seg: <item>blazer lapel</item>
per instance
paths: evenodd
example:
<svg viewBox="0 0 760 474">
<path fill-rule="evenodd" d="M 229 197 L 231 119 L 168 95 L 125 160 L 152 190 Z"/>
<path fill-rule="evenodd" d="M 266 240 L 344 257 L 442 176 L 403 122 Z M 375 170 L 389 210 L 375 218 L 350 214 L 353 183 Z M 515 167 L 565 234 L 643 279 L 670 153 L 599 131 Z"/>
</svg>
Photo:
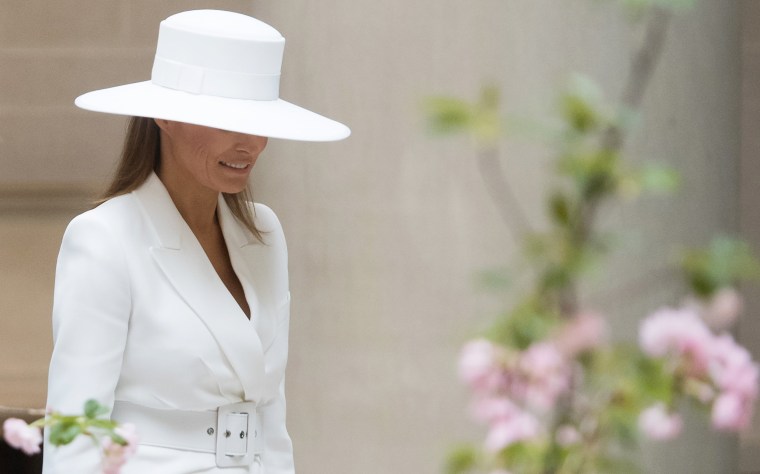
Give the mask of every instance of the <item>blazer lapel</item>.
<svg viewBox="0 0 760 474">
<path fill-rule="evenodd" d="M 149 248 L 152 256 L 176 291 L 206 326 L 221 348 L 240 380 L 244 390 L 246 400 L 256 401 L 260 400 L 265 367 L 262 344 L 255 330 L 243 314 L 240 308 L 219 277 L 198 241 L 177 210 L 164 186 L 156 175 L 152 174 L 145 184 L 134 192 L 140 203 L 146 217 L 156 232 L 158 244 Z M 249 300 L 252 311 L 259 303 Z M 246 297 L 253 293 L 246 290 Z"/>
<path fill-rule="evenodd" d="M 244 288 L 247 300 L 251 309 L 251 323 L 258 335 L 264 351 L 268 349 L 274 339 L 275 325 L 272 296 L 274 292 L 271 287 L 271 281 L 272 270 L 269 256 L 271 249 L 257 240 L 240 226 L 221 195 L 220 196 L 218 206 L 219 219 L 227 244 L 229 256 L 234 269 Z"/>
</svg>

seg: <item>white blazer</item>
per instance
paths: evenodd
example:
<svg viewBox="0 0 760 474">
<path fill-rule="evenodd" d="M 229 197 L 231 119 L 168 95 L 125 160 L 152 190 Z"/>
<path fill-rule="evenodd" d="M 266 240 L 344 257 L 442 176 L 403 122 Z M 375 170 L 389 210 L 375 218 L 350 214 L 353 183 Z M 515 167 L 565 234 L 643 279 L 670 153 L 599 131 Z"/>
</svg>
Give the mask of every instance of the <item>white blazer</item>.
<svg viewBox="0 0 760 474">
<path fill-rule="evenodd" d="M 249 321 L 216 272 L 193 233 L 182 218 L 160 180 L 154 173 L 139 189 L 127 195 L 116 197 L 72 220 L 64 235 L 56 270 L 53 315 L 54 348 L 49 372 L 48 407 L 63 413 L 80 413 L 86 400 L 92 397 L 112 408 L 115 399 L 159 409 L 206 410 L 241 401 L 256 401 L 261 414 L 265 453 L 249 468 L 218 468 L 213 454 L 142 445 L 123 470 L 123 474 L 247 473 L 268 474 L 293 474 L 292 444 L 285 425 L 284 375 L 288 352 L 289 298 L 286 245 L 279 221 L 269 207 L 255 204 L 256 225 L 264 233 L 264 245 L 237 222 L 220 195 L 218 213 L 231 263 L 243 287 L 252 314 Z M 100 472 L 99 455 L 88 438 L 62 448 L 45 447 L 44 474 L 94 474 Z"/>
</svg>

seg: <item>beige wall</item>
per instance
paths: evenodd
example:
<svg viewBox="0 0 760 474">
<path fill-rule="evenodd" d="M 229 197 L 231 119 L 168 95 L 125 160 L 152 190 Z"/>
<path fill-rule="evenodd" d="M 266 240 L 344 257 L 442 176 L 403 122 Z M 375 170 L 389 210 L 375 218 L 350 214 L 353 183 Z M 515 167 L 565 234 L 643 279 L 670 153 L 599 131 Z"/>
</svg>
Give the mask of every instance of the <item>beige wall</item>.
<svg viewBox="0 0 760 474">
<path fill-rule="evenodd" d="M 756 254 L 760 255 L 760 167 L 760 140 L 757 131 L 760 124 L 760 0 L 742 0 L 741 5 L 742 31 L 742 88 L 740 178 L 738 183 L 740 203 L 740 222 L 741 232 L 751 244 Z M 742 320 L 739 329 L 740 340 L 753 350 L 756 357 L 760 358 L 760 309 L 760 292 L 757 285 L 744 289 L 747 300 L 747 317 Z M 742 467 L 748 471 L 757 470 L 760 465 L 760 416 L 756 416 L 754 431 L 742 440 Z"/>
<path fill-rule="evenodd" d="M 147 78 L 156 25 L 167 13 L 205 5 L 253 13 L 277 27 L 288 38 L 281 97 L 347 122 L 355 132 L 348 141 L 328 145 L 272 141 L 253 178 L 257 199 L 272 206 L 281 218 L 289 240 L 293 299 L 291 358 L 288 377 L 289 421 L 302 474 L 435 473 L 451 443 L 479 435 L 465 415 L 465 395 L 455 378 L 454 364 L 459 345 L 497 309 L 499 302 L 477 290 L 473 276 L 479 269 L 507 263 L 516 246 L 482 190 L 470 144 L 461 138 L 433 139 L 424 132 L 419 104 L 424 96 L 440 92 L 475 98 L 481 84 L 490 80 L 501 86 L 510 112 L 541 115 L 549 109 L 554 88 L 573 70 L 587 71 L 616 94 L 634 37 L 614 9 L 583 0 L 448 0 L 388 1 L 348 0 L 254 2 L 138 1 L 58 2 L 2 0 L 0 29 L 0 183 L 96 183 L 109 172 L 118 149 L 123 120 L 74 110 L 71 99 L 92 88 Z M 607 227 L 629 231 L 621 250 L 609 265 L 609 277 L 590 283 L 586 289 L 599 306 L 615 313 L 619 336 L 630 336 L 644 311 L 674 298 L 679 290 L 662 270 L 674 243 L 702 244 L 717 230 L 733 230 L 738 226 L 739 86 L 739 4 L 726 0 L 703 0 L 698 8 L 677 19 L 646 104 L 646 119 L 629 148 L 638 159 L 664 158 L 684 171 L 684 191 L 677 197 L 606 209 L 603 220 Z M 42 403 L 45 352 L 50 343 L 47 325 L 53 254 L 69 211 L 56 211 L 53 218 L 41 211 L 0 213 L 0 315 L 0 378 L 0 403 Z M 547 166 L 546 149 L 511 139 L 504 146 L 504 162 L 520 200 L 538 224 Z M 690 442 L 672 448 L 682 462 L 662 461 L 648 472 L 687 473 L 734 472 L 732 442 L 705 437 L 697 430 Z M 25 250 L 44 228 L 39 253 Z M 31 358 L 19 356 L 11 341 L 38 354 Z M 34 379 L 22 386 L 20 376 Z"/>
</svg>

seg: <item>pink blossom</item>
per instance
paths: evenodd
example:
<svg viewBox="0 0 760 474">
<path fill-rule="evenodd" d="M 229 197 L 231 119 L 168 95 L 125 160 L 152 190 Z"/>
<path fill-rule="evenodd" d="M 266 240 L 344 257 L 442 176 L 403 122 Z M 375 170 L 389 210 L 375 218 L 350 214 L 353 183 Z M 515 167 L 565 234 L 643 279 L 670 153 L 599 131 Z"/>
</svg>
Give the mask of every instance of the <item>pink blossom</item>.
<svg viewBox="0 0 760 474">
<path fill-rule="evenodd" d="M 459 360 L 459 374 L 461 379 L 471 387 L 474 391 L 481 392 L 486 392 L 496 390 L 502 382 L 503 376 L 500 361 L 503 357 L 502 350 L 490 341 L 483 339 L 477 339 L 469 342 L 462 349 Z"/>
<path fill-rule="evenodd" d="M 527 412 L 521 412 L 515 416 L 507 419 L 500 420 L 491 425 L 485 441 L 485 449 L 491 452 L 497 452 L 515 443 L 537 437 L 539 433 L 539 422 L 533 415 Z"/>
<path fill-rule="evenodd" d="M 724 393 L 717 398 L 713 405 L 712 412 L 712 424 L 717 429 L 728 431 L 739 431 L 747 427 L 750 421 L 752 412 L 752 405 L 740 396 L 734 393 Z"/>
<path fill-rule="evenodd" d="M 680 309 L 664 308 L 657 311 L 645 319 L 641 325 L 639 335 L 639 344 L 646 355 L 654 357 L 663 357 L 667 355 L 684 356 L 687 363 L 687 371 L 693 375 L 701 375 L 707 370 L 714 337 L 705 324 L 694 310 L 686 308 Z"/>
<path fill-rule="evenodd" d="M 728 287 L 724 287 L 714 294 L 704 307 L 703 312 L 703 316 L 708 325 L 712 328 L 717 329 L 723 329 L 729 327 L 734 324 L 743 308 L 743 301 L 741 296 L 735 289 Z"/>
<path fill-rule="evenodd" d="M 127 441 L 127 445 L 130 456 L 136 452 L 139 439 L 135 425 L 131 423 L 124 423 L 117 427 L 115 430 L 116 433 Z"/>
<path fill-rule="evenodd" d="M 520 408 L 506 397 L 478 397 L 472 402 L 471 411 L 474 418 L 479 421 L 491 424 L 498 420 L 510 418 L 516 415 L 520 412 Z"/>
<path fill-rule="evenodd" d="M 113 441 L 109 436 L 102 442 L 103 460 L 102 464 L 103 474 L 119 474 L 123 466 L 132 455 L 136 452 L 138 440 L 135 427 L 134 425 L 127 423 L 115 429 L 116 433 L 127 441 L 127 445 L 122 445 Z"/>
<path fill-rule="evenodd" d="M 683 424 L 680 416 L 676 413 L 668 413 L 663 403 L 658 403 L 642 411 L 639 417 L 639 429 L 651 439 L 660 440 L 667 440 L 675 438 L 680 434 Z"/>
<path fill-rule="evenodd" d="M 579 354 L 597 347 L 605 341 L 608 329 L 605 321 L 603 317 L 597 313 L 591 312 L 582 312 L 577 315 L 568 322 L 562 329 L 555 339 L 555 344 L 562 353 L 570 357 L 574 357 Z"/>
<path fill-rule="evenodd" d="M 3 436 L 6 442 L 12 447 L 20 450 L 29 455 L 36 454 L 41 451 L 40 446 L 42 442 L 42 437 L 41 430 L 37 427 L 31 426 L 21 419 L 13 418 L 7 418 L 3 424 Z"/>
<path fill-rule="evenodd" d="M 553 343 L 547 342 L 539 342 L 530 346 L 522 353 L 518 362 L 518 366 L 524 382 L 514 388 L 522 400 L 538 411 L 547 411 L 553 407 L 558 397 L 568 389 L 570 384 L 571 370 L 563 355 Z"/>
<path fill-rule="evenodd" d="M 578 430 L 574 427 L 570 425 L 563 425 L 558 428 L 555 437 L 558 444 L 562 446 L 568 446 L 572 445 L 577 444 L 581 441 L 582 437 Z"/>
<path fill-rule="evenodd" d="M 710 375 L 715 384 L 722 390 L 735 393 L 745 398 L 754 400 L 758 395 L 758 383 L 759 375 L 757 366 L 752 360 L 750 353 L 743 347 L 736 343 L 734 339 L 728 334 L 724 334 L 716 338 L 712 348 L 712 356 L 710 366 Z"/>
</svg>

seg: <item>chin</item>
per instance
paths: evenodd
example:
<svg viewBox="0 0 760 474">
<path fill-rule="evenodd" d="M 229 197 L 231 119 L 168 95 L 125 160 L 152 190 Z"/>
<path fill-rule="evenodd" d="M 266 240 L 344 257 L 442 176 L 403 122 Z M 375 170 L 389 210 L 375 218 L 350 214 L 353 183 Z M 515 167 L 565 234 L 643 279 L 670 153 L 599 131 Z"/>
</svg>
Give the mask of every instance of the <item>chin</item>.
<svg viewBox="0 0 760 474">
<path fill-rule="evenodd" d="M 229 194 L 235 194 L 245 190 L 249 183 L 248 177 L 236 177 L 232 179 L 229 177 L 225 177 L 221 179 L 216 179 L 212 181 L 213 185 L 211 187 L 219 192 Z"/>
<path fill-rule="evenodd" d="M 247 186 L 247 183 L 241 186 L 227 186 L 221 187 L 220 191 L 221 193 L 230 194 L 236 194 L 241 192 L 245 190 Z"/>
</svg>

